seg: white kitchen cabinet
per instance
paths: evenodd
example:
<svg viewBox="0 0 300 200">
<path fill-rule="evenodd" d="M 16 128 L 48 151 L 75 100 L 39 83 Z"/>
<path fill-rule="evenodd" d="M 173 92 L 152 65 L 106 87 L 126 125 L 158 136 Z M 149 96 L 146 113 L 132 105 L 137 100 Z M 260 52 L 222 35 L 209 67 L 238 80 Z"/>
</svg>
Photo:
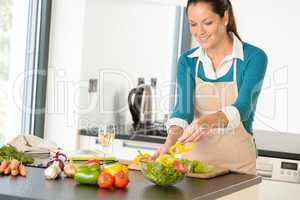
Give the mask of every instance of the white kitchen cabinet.
<svg viewBox="0 0 300 200">
<path fill-rule="evenodd" d="M 283 182 L 278 181 L 274 181 L 263 179 L 262 183 L 259 186 L 259 200 L 269 200 L 267 199 L 274 200 L 283 200 L 281 199 L 288 200 L 296 200 L 300 199 L 300 184 Z"/>
<path fill-rule="evenodd" d="M 78 143 L 77 149 L 81 150 L 92 149 L 93 144 L 95 141 L 93 140 L 97 138 L 95 137 L 87 136 L 83 135 L 79 135 L 78 141 L 77 145 Z"/>
<path fill-rule="evenodd" d="M 156 149 L 161 145 L 159 144 L 144 142 L 129 140 L 124 140 L 116 139 L 114 142 L 114 147 L 113 145 L 114 151 L 114 152 L 117 158 L 122 159 L 131 160 L 137 155 L 138 151 L 139 150 L 140 150 L 144 153 L 146 153 L 153 154 Z"/>
<path fill-rule="evenodd" d="M 218 200 L 241 200 L 239 199 L 248 200 L 283 200 L 281 199 L 288 200 L 298 200 L 300 197 L 300 184 L 290 183 L 284 182 L 274 181 L 263 179 L 261 183 L 255 186 L 250 187 L 240 191 L 234 193 L 223 197 Z"/>
<path fill-rule="evenodd" d="M 259 195 L 260 185 L 254 185 L 256 186 L 249 187 L 247 188 L 223 197 L 217 199 L 220 200 L 260 200 L 259 197 Z"/>
<path fill-rule="evenodd" d="M 113 143 L 113 150 L 114 154 L 118 159 L 122 159 L 131 160 L 137 155 L 137 151 L 140 150 L 144 153 L 148 153 L 151 154 L 162 144 L 144 142 L 129 140 L 115 139 Z M 92 150 L 97 149 L 97 150 L 101 149 L 101 146 L 96 142 L 98 137 L 81 135 L 79 137 L 78 145 L 78 149 L 83 150 L 89 149 Z"/>
</svg>

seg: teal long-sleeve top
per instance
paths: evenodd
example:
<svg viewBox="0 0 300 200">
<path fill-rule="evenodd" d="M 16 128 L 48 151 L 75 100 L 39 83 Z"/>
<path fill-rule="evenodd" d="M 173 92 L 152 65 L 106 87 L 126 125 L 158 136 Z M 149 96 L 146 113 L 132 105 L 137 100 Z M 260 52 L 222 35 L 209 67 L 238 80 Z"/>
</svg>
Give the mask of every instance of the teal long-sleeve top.
<svg viewBox="0 0 300 200">
<path fill-rule="evenodd" d="M 238 96 L 236 100 L 232 105 L 232 106 L 236 107 L 239 112 L 241 120 L 246 130 L 251 134 L 253 134 L 252 126 L 254 118 L 258 97 L 260 93 L 266 70 L 267 66 L 267 56 L 263 50 L 247 43 L 243 42 L 243 47 L 244 59 L 242 60 L 237 58 L 237 76 Z M 179 118 L 184 120 L 190 124 L 194 117 L 194 100 L 196 67 L 197 57 L 187 57 L 198 48 L 193 48 L 183 53 L 178 60 L 177 69 L 177 87 L 176 104 L 171 114 L 170 118 Z M 228 82 L 233 81 L 233 64 L 230 70 L 223 76 L 215 80 L 208 79 L 205 75 L 202 62 L 199 62 L 197 76 L 201 78 L 202 80 L 210 82 Z"/>
</svg>

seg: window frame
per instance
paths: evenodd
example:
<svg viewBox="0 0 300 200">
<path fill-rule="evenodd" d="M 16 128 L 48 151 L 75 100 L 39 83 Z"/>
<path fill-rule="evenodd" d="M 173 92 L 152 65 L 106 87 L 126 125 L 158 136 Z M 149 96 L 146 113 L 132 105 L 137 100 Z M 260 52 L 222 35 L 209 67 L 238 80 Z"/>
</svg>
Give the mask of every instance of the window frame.
<svg viewBox="0 0 300 200">
<path fill-rule="evenodd" d="M 29 0 L 28 28 L 26 46 L 26 58 L 25 71 L 24 90 L 22 116 L 21 133 L 34 135 L 43 138 L 44 136 L 45 109 L 46 99 L 47 75 L 48 68 L 49 46 L 51 16 L 52 0 Z"/>
</svg>

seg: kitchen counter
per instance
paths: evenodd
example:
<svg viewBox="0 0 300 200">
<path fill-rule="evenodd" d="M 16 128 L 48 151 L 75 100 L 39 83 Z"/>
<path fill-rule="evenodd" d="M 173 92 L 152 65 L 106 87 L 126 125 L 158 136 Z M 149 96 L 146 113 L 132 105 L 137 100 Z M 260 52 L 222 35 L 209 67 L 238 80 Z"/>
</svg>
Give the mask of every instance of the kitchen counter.
<svg viewBox="0 0 300 200">
<path fill-rule="evenodd" d="M 218 198 L 242 190 L 260 183 L 261 181 L 261 177 L 249 175 L 233 173 L 215 178 L 206 180 L 202 180 L 193 178 L 186 178 L 175 186 L 171 187 L 162 187 L 154 185 L 145 179 L 139 171 L 130 171 L 129 176 L 130 182 L 126 190 L 120 190 L 112 191 L 98 188 L 98 186 L 84 185 L 79 185 L 75 183 L 73 179 L 63 178 L 55 180 L 46 180 L 43 173 L 45 169 L 28 167 L 28 175 L 26 178 L 20 177 L 4 176 L 0 177 L 0 183 L 1 187 L 0 192 L 0 200 L 23 199 L 67 200 L 98 199 L 108 199 L 112 200 L 117 199 L 126 199 L 130 200 L 137 199 L 149 200 L 158 199 L 186 200 L 188 199 L 209 200 Z"/>
</svg>

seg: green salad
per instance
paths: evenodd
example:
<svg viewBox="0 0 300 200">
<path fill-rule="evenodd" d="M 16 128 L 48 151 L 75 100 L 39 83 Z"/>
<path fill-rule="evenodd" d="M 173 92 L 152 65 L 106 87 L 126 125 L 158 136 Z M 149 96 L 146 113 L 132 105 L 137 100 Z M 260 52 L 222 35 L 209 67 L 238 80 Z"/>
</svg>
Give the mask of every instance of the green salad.
<svg viewBox="0 0 300 200">
<path fill-rule="evenodd" d="M 192 149 L 187 147 L 180 143 L 176 143 L 170 147 L 169 154 L 162 154 L 154 161 L 148 160 L 149 156 L 138 151 L 139 155 L 136 155 L 135 162 L 139 163 L 140 161 L 143 173 L 146 178 L 158 185 L 162 186 L 166 186 L 174 184 L 182 180 L 187 172 L 192 173 L 203 173 L 208 172 L 212 170 L 211 166 L 200 161 L 195 160 L 181 159 L 177 159 L 176 156 L 182 153 L 190 151 Z"/>
<path fill-rule="evenodd" d="M 179 171 L 180 170 L 175 169 L 172 165 L 166 166 L 163 165 L 158 162 L 151 162 L 147 163 L 143 163 L 143 165 L 145 165 L 143 168 L 143 172 L 146 177 L 153 182 L 158 185 L 165 186 L 171 185 L 177 182 L 182 180 L 184 177 L 184 173 Z"/>
<path fill-rule="evenodd" d="M 190 173 L 205 173 L 209 172 L 213 170 L 213 167 L 210 165 L 200 161 L 196 160 L 191 160 L 193 161 L 186 159 L 182 159 L 181 162 L 186 166 L 187 166 L 189 174 Z"/>
</svg>

